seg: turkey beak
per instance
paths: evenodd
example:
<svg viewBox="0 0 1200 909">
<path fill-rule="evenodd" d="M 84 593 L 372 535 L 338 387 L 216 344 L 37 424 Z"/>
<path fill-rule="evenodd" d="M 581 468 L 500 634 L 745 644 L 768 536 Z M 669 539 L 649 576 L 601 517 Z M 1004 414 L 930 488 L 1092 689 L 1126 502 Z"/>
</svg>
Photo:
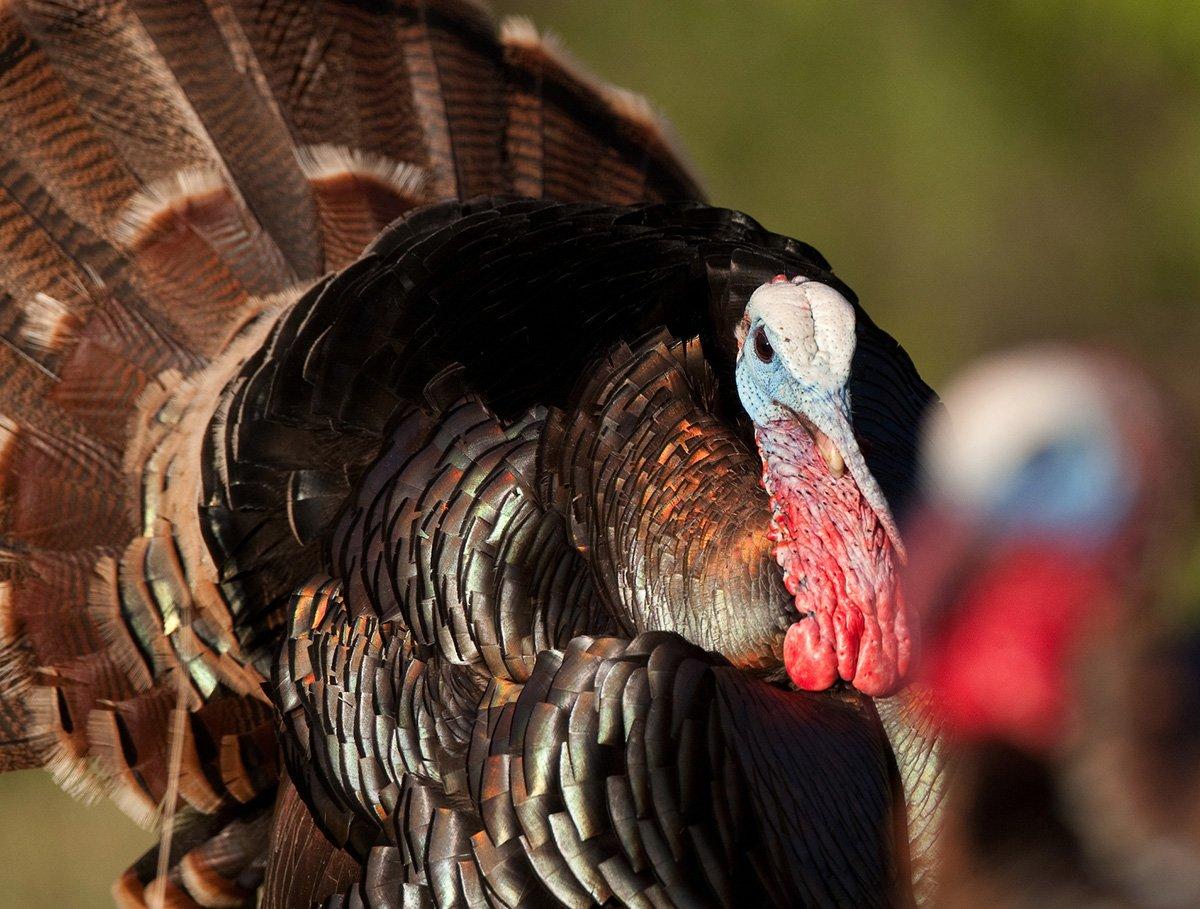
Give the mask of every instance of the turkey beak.
<svg viewBox="0 0 1200 909">
<path fill-rule="evenodd" d="M 867 465 L 854 433 L 850 415 L 848 396 L 844 390 L 833 391 L 806 391 L 795 394 L 785 393 L 778 403 L 791 412 L 810 434 L 817 449 L 835 480 L 841 479 L 847 471 L 859 490 L 878 518 L 902 564 L 907 561 L 906 551 L 885 496 Z"/>
</svg>

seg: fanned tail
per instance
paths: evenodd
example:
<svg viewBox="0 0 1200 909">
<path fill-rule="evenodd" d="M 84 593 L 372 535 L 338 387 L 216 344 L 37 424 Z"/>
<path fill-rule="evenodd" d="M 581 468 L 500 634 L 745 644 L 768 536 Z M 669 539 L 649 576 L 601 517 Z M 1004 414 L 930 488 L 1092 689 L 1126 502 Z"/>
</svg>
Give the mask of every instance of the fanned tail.
<svg viewBox="0 0 1200 909">
<path fill-rule="evenodd" d="M 265 553 L 251 550 L 215 565 L 202 528 L 202 478 L 223 468 L 204 460 L 206 435 L 232 400 L 228 387 L 299 293 L 328 271 L 348 266 L 384 226 L 420 204 L 490 194 L 617 202 L 699 198 L 698 187 L 646 105 L 581 73 L 523 20 L 500 26 L 471 0 L 327 0 L 0 0 L 0 765 L 1 770 L 47 765 L 66 788 L 81 795 L 109 794 L 136 819 L 150 824 L 180 808 L 199 815 L 223 814 L 268 798 L 277 777 L 272 713 L 261 690 L 270 649 L 282 630 L 270 604 L 251 602 L 239 580 Z M 202 904 L 204 887 L 173 865 L 168 883 Z M 148 865 L 131 892 L 141 893 L 162 870 Z"/>
</svg>

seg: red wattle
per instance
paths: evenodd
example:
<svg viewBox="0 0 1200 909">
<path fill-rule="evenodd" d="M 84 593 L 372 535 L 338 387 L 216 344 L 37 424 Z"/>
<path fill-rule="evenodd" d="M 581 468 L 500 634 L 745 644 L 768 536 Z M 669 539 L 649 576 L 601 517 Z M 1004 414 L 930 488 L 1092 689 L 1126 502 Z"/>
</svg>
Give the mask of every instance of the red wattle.
<svg viewBox="0 0 1200 909">
<path fill-rule="evenodd" d="M 789 677 L 799 689 L 811 691 L 822 691 L 831 687 L 838 678 L 837 658 L 831 643 L 821 638 L 819 627 L 815 618 L 809 617 L 791 625 L 786 634 L 784 644 L 784 661 Z"/>
<path fill-rule="evenodd" d="M 998 738 L 1035 751 L 1054 747 L 1066 732 L 1070 701 L 1071 665 L 1078 640 L 1106 616 L 1106 572 L 1094 561 L 1048 547 L 1013 549 L 985 569 L 954 603 L 953 614 L 930 647 L 925 673 L 937 696 L 938 710 L 947 733 L 961 740 Z"/>
<path fill-rule="evenodd" d="M 912 647 L 907 613 L 895 571 L 896 553 L 879 519 L 858 488 L 850 472 L 834 477 L 806 430 L 798 424 L 783 422 L 759 430 L 758 439 L 764 462 L 764 482 L 772 501 L 771 539 L 775 542 L 775 555 L 800 618 L 789 628 L 784 641 L 784 665 L 794 685 L 805 690 L 825 690 L 841 679 L 871 697 L 892 694 L 905 682 Z"/>
</svg>

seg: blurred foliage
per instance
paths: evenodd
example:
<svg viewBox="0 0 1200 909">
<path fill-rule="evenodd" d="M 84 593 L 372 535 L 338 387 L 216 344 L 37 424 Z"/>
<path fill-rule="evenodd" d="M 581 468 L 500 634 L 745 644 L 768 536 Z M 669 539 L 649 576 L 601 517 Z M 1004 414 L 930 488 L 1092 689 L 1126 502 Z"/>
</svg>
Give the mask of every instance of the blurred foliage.
<svg viewBox="0 0 1200 909">
<path fill-rule="evenodd" d="M 109 801 L 86 807 L 59 789 L 48 773 L 39 770 L 0 775 L 0 869 L 0 905 L 12 909 L 83 909 L 113 906 L 109 889 L 116 878 L 157 841 L 157 836 L 138 828 Z"/>
<path fill-rule="evenodd" d="M 1173 393 L 1187 434 L 1200 422 L 1200 309 L 1200 5 L 1186 0 L 992 0 L 986 3 L 771 0 L 500 0 L 499 12 L 525 14 L 563 37 L 571 51 L 598 74 L 649 96 L 670 117 L 717 203 L 746 210 L 770 227 L 817 245 L 858 293 L 873 318 L 899 338 L 934 385 L 983 351 L 1040 336 L 1082 339 L 1118 348 L 1146 365 Z M 10 906 L 108 905 L 108 885 L 151 841 L 108 806 L 84 810 L 68 802 L 45 776 L 21 774 L 1 779 L 0 892 Z M 1200 545 L 1191 546 L 1190 567 L 1177 586 L 1180 600 L 1200 599 Z"/>
</svg>

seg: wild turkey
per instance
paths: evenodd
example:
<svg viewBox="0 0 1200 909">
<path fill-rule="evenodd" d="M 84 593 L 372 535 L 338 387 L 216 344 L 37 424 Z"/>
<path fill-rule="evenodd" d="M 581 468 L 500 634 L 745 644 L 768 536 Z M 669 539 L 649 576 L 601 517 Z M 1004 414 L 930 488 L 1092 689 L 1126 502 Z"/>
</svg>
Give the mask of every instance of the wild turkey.
<svg viewBox="0 0 1200 909">
<path fill-rule="evenodd" d="M 1200 742 L 1195 721 L 1200 679 L 1195 643 L 1176 638 L 1152 597 L 1182 473 L 1167 430 L 1165 406 L 1142 375 L 1109 355 L 1063 347 L 1044 347 L 1002 355 L 973 368 L 946 391 L 948 420 L 934 421 L 922 459 L 928 467 L 928 492 L 909 531 L 914 553 L 908 591 L 931 609 L 926 671 L 945 732 L 949 764 L 937 903 L 950 906 L 1193 906 L 1200 898 L 1200 780 L 1195 771 Z"/>
<path fill-rule="evenodd" d="M 522 21 L 500 27 L 467 0 L 362 3 L 266 0 L 20 0 L 1 7 L 0 112 L 6 127 L 0 189 L 5 510 L 0 769 L 46 765 L 71 792 L 108 794 L 138 820 L 164 823 L 164 841 L 116 885 L 121 904 L 220 905 L 300 905 L 795 903 L 865 906 L 910 901 L 901 774 L 886 733 L 905 743 L 900 765 L 909 780 L 929 779 L 933 753 L 901 701 L 871 702 L 902 689 L 914 639 L 895 574 L 905 550 L 895 527 L 913 480 L 915 424 L 932 396 L 897 343 L 875 326 L 816 250 L 708 205 L 644 102 L 585 77 Z"/>
</svg>

